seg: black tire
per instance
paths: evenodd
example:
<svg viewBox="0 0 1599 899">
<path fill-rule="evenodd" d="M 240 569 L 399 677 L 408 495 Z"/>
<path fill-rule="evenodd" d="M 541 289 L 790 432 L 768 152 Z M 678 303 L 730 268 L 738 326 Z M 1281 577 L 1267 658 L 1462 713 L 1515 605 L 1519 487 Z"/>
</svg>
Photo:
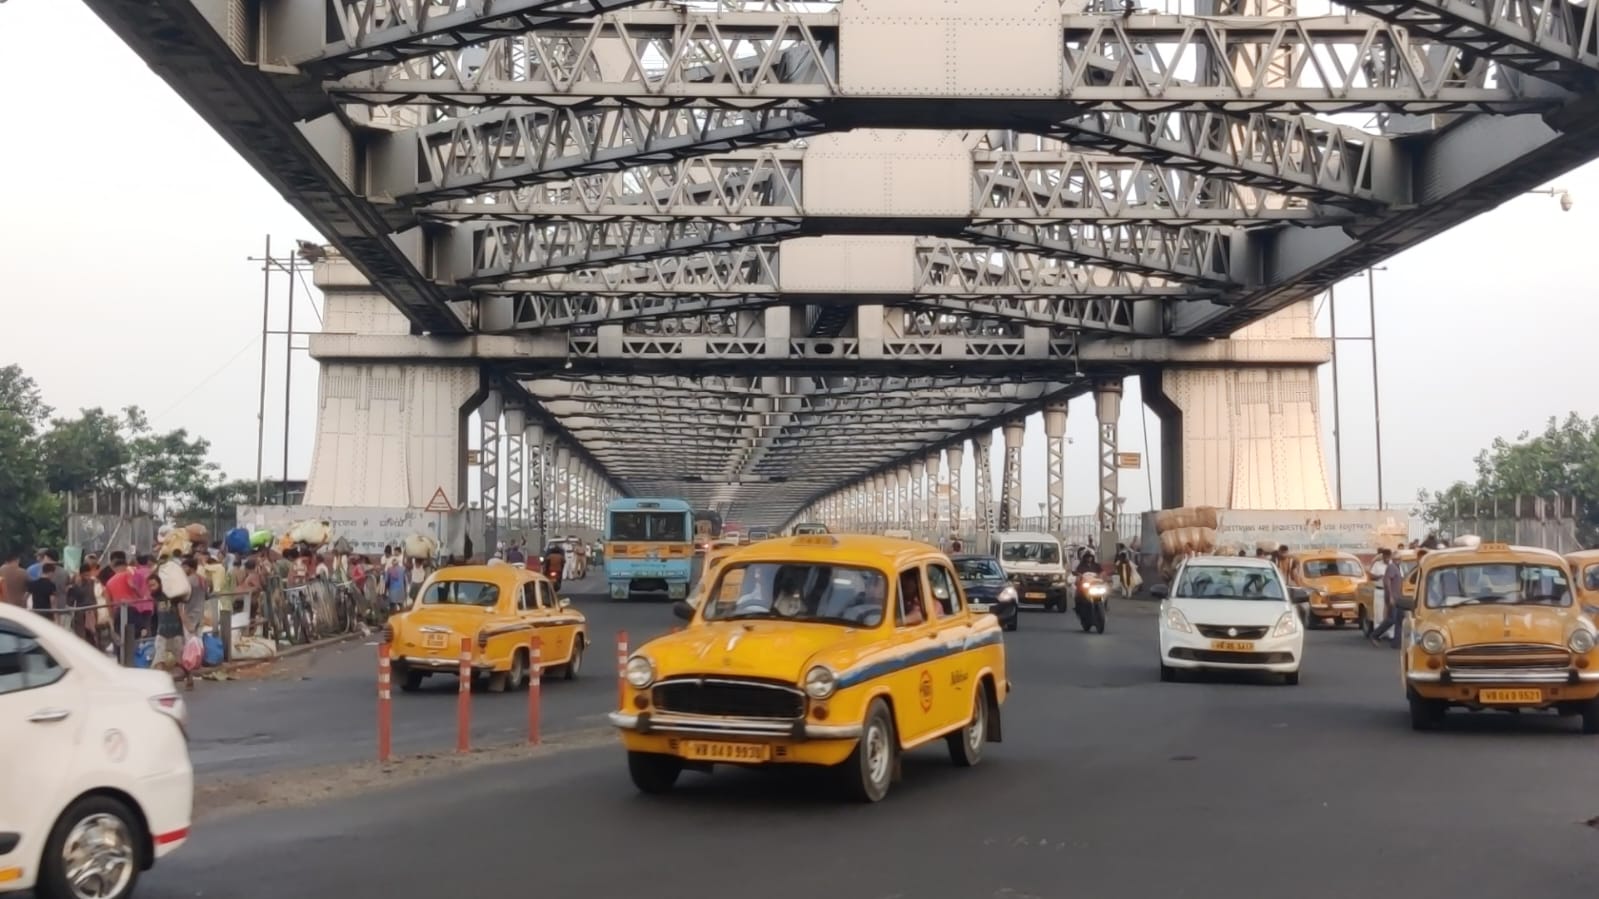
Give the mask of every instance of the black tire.
<svg viewBox="0 0 1599 899">
<path fill-rule="evenodd" d="M 1582 733 L 1588 735 L 1599 735 L 1599 700 L 1593 700 L 1582 704 L 1580 713 Z"/>
<path fill-rule="evenodd" d="M 627 754 L 629 775 L 636 788 L 641 792 L 652 795 L 664 794 L 672 790 L 683 770 L 682 761 L 675 757 L 661 754 L 629 751 Z"/>
<path fill-rule="evenodd" d="M 571 658 L 568 663 L 562 666 L 562 678 L 569 681 L 575 679 L 579 676 L 582 666 L 582 657 L 585 647 L 583 635 L 575 635 Z"/>
<path fill-rule="evenodd" d="M 1364 606 L 1360 606 L 1357 612 L 1357 624 L 1358 628 L 1363 635 L 1369 637 L 1373 630 L 1373 626 Z"/>
<path fill-rule="evenodd" d="M 946 744 L 952 763 L 958 767 L 968 768 L 976 766 L 982 759 L 984 745 L 987 741 L 988 722 L 991 709 L 988 691 L 984 682 L 979 682 L 971 720 L 964 727 L 946 736 Z"/>
<path fill-rule="evenodd" d="M 1003 625 L 1003 630 L 1013 632 L 1017 631 L 1019 628 L 1019 613 L 1015 613 L 1012 618 Z"/>
<path fill-rule="evenodd" d="M 898 744 L 892 719 L 887 706 L 881 699 L 875 699 L 868 709 L 864 721 L 862 734 L 853 752 L 838 769 L 846 792 L 853 800 L 866 803 L 880 802 L 888 794 L 898 767 Z"/>
<path fill-rule="evenodd" d="M 528 653 L 520 649 L 514 652 L 510 670 L 506 676 L 506 689 L 510 691 L 519 691 L 525 688 L 529 683 L 528 670 Z"/>
<path fill-rule="evenodd" d="M 74 843 L 87 837 L 76 834 L 83 827 L 93 826 L 90 822 L 101 822 L 98 831 L 105 839 L 91 841 L 112 862 L 114 871 L 106 885 L 108 899 L 127 899 L 133 895 L 141 869 L 145 867 L 149 836 L 145 834 L 138 815 L 124 803 L 111 797 L 95 795 L 79 799 L 64 812 L 51 829 L 44 848 L 35 895 L 41 899 L 72 899 L 75 895 L 66 867 L 66 856 L 69 840 Z"/>
<path fill-rule="evenodd" d="M 411 670 L 407 668 L 401 672 L 400 681 L 400 687 L 403 692 L 416 692 L 422 687 L 423 683 L 427 676 L 425 672 Z"/>
<path fill-rule="evenodd" d="M 1094 627 L 1097 633 L 1104 634 L 1106 629 L 1107 619 L 1106 610 L 1103 604 L 1098 604 L 1092 608 L 1092 619 Z"/>
<path fill-rule="evenodd" d="M 1412 697 L 1408 699 L 1411 725 L 1413 730 L 1420 731 L 1429 731 L 1436 730 L 1442 723 L 1446 708 L 1442 702 L 1418 697 Z"/>
<path fill-rule="evenodd" d="M 1294 671 L 1282 674 L 1282 681 L 1284 685 L 1293 686 L 1297 686 L 1300 682 L 1300 671 Z"/>
<path fill-rule="evenodd" d="M 1160 680 L 1167 683 L 1176 682 L 1177 678 L 1177 670 L 1171 666 L 1162 663 L 1160 666 Z"/>
</svg>

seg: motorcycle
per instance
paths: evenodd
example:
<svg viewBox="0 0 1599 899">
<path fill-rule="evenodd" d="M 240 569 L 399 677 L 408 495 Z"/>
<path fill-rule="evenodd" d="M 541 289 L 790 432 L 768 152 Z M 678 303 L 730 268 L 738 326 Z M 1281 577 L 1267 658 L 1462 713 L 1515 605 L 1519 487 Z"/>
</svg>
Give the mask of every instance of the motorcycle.
<svg viewBox="0 0 1599 899">
<path fill-rule="evenodd" d="M 1094 631 L 1100 634 L 1105 633 L 1107 612 L 1109 586 L 1100 575 L 1089 573 L 1077 575 L 1074 587 L 1074 609 L 1084 632 Z"/>
</svg>

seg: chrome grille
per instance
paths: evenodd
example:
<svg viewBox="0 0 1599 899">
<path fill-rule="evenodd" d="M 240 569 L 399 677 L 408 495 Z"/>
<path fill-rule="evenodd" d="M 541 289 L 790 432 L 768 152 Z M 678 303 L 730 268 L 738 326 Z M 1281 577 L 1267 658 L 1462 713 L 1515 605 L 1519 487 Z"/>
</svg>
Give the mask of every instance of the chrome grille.
<svg viewBox="0 0 1599 899">
<path fill-rule="evenodd" d="M 660 682 L 652 689 L 652 703 L 656 709 L 683 714 L 749 718 L 762 718 L 792 720 L 802 718 L 805 712 L 805 695 L 796 688 L 757 681 L 719 678 L 679 678 Z"/>
<path fill-rule="evenodd" d="M 1458 669 L 1479 669 L 1508 667 L 1553 669 L 1568 668 L 1571 663 L 1571 653 L 1563 647 L 1543 644 L 1483 644 L 1450 650 L 1445 657 L 1448 667 Z"/>
<path fill-rule="evenodd" d="M 1264 638 L 1269 630 L 1267 626 L 1242 626 L 1208 625 L 1194 625 L 1202 636 L 1213 639 L 1231 639 L 1254 640 Z M 1235 630 L 1237 633 L 1228 633 Z"/>
</svg>

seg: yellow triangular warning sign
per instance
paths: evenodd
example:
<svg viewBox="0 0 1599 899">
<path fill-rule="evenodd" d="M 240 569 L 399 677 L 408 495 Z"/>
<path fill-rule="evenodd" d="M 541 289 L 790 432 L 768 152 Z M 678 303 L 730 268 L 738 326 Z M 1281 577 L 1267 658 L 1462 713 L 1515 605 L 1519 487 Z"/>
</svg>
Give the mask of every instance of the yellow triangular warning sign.
<svg viewBox="0 0 1599 899">
<path fill-rule="evenodd" d="M 431 512 L 445 513 L 454 511 L 442 486 L 440 486 L 435 491 L 432 497 L 424 508 L 424 511 Z"/>
</svg>

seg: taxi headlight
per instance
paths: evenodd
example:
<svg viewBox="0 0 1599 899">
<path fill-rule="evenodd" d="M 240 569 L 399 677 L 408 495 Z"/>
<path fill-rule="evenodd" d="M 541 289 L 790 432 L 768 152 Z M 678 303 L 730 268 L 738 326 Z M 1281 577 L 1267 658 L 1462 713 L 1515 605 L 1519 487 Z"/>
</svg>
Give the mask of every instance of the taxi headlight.
<svg viewBox="0 0 1599 899">
<path fill-rule="evenodd" d="M 1018 598 L 1018 594 L 1014 586 L 1006 585 L 998 594 L 996 598 L 997 602 L 1017 602 Z"/>
<path fill-rule="evenodd" d="M 1572 652 L 1580 655 L 1585 654 L 1594 649 L 1596 642 L 1593 632 L 1585 628 L 1579 628 L 1572 633 L 1568 640 L 1568 646 Z"/>
<path fill-rule="evenodd" d="M 1289 611 L 1282 614 L 1276 623 L 1272 632 L 1272 637 L 1282 637 L 1291 636 L 1298 632 L 1300 627 L 1298 612 Z"/>
<path fill-rule="evenodd" d="M 1423 633 L 1419 639 L 1419 644 L 1426 653 L 1435 655 L 1443 652 L 1446 646 L 1446 639 L 1441 631 L 1433 629 Z"/>
<path fill-rule="evenodd" d="M 806 674 L 804 680 L 804 688 L 807 695 L 816 700 L 824 700 L 828 698 L 835 692 L 837 685 L 836 675 L 832 670 L 824 666 L 817 666 L 810 669 Z"/>
<path fill-rule="evenodd" d="M 655 670 L 653 664 L 648 658 L 636 655 L 628 659 L 625 669 L 625 679 L 633 688 L 644 689 L 651 685 L 655 678 Z"/>
<path fill-rule="evenodd" d="M 1192 633 L 1193 629 L 1183 613 L 1175 605 L 1167 608 L 1165 616 L 1165 624 L 1168 628 L 1178 632 L 1187 633 Z"/>
</svg>

